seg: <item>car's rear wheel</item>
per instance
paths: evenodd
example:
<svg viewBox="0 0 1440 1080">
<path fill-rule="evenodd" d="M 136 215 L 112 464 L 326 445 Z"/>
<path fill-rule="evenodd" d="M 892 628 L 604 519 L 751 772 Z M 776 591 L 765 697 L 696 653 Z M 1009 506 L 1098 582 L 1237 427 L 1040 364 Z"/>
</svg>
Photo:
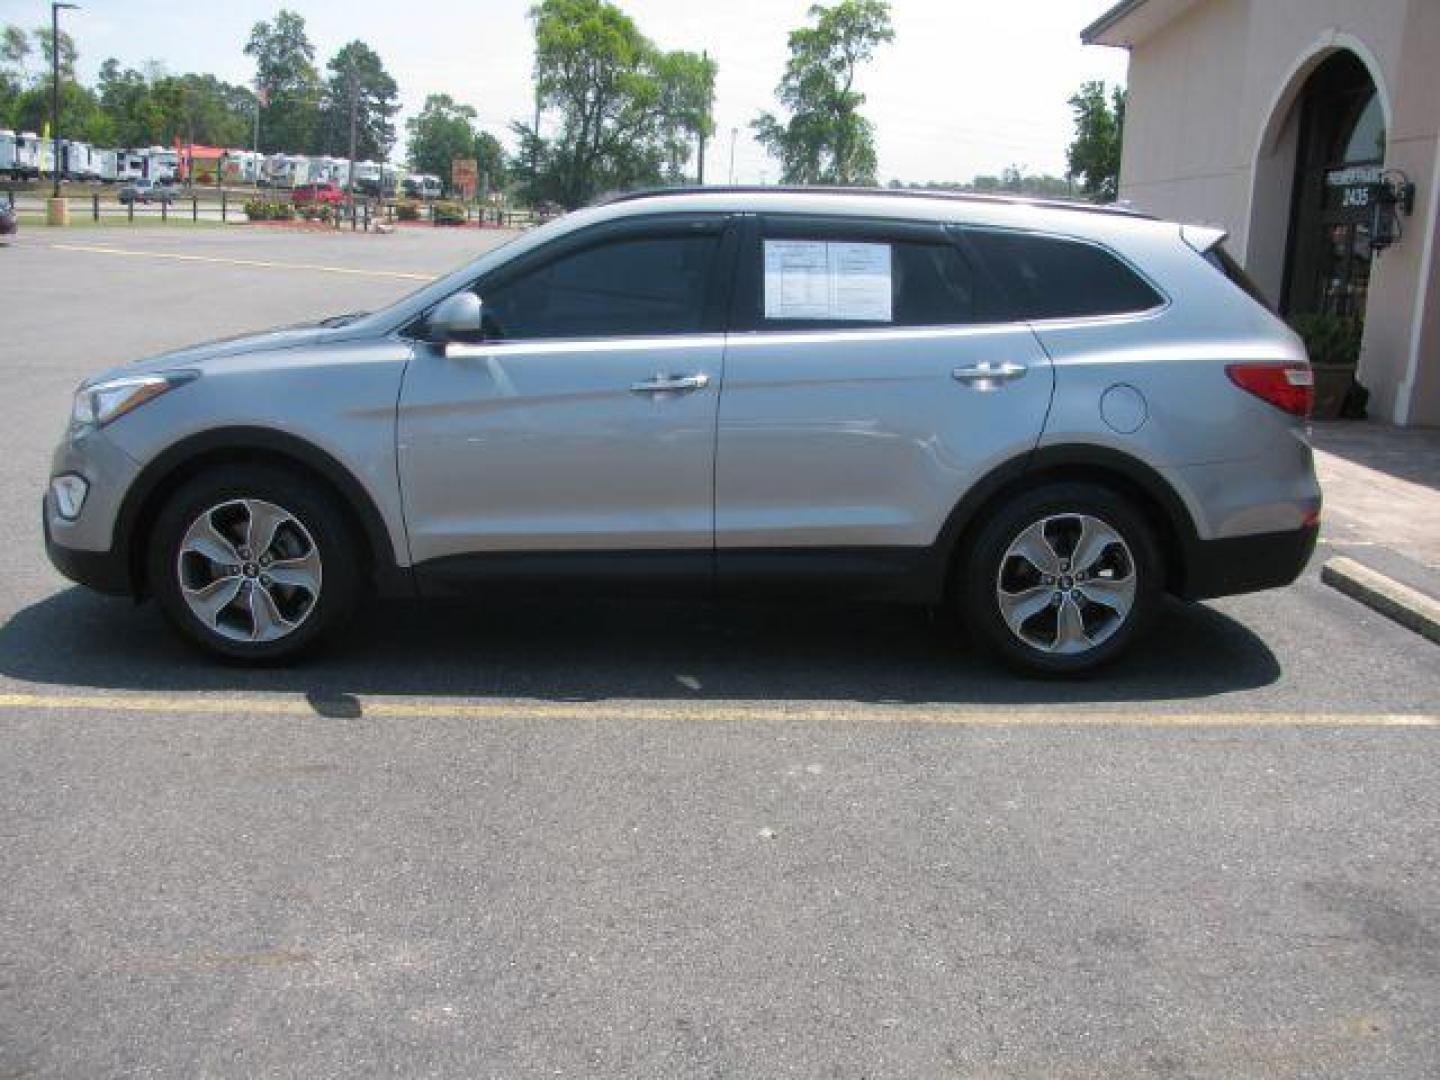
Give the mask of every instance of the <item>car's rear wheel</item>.
<svg viewBox="0 0 1440 1080">
<path fill-rule="evenodd" d="M 329 492 L 280 471 L 261 467 L 226 467 L 202 474 L 182 487 L 162 509 L 152 533 L 147 569 L 150 586 L 168 618 L 184 636 L 211 652 L 240 661 L 273 662 L 289 659 L 309 648 L 353 609 L 359 593 L 358 537 L 350 535 L 348 519 Z"/>
<path fill-rule="evenodd" d="M 1032 673 L 1073 676 L 1096 668 L 1122 655 L 1154 613 L 1162 592 L 1162 563 L 1153 530 L 1143 514 L 1122 496 L 1100 485 L 1084 483 L 1052 484 L 1019 497 L 999 510 L 978 532 L 958 576 L 958 596 L 963 616 L 980 640 L 1011 664 Z"/>
</svg>

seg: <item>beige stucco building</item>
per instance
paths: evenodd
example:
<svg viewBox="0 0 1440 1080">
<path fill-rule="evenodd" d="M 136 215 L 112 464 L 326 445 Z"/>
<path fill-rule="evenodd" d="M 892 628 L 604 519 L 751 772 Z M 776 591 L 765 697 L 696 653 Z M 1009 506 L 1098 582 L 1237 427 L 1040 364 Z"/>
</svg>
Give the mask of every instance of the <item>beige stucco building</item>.
<svg viewBox="0 0 1440 1080">
<path fill-rule="evenodd" d="M 1120 188 L 1120 198 L 1165 217 L 1219 224 L 1231 232 L 1230 249 L 1287 316 L 1326 312 L 1365 320 L 1358 378 L 1371 390 L 1370 415 L 1405 424 L 1440 424 L 1440 281 L 1436 268 L 1440 234 L 1440 0 L 1123 0 L 1083 32 L 1085 42 L 1130 49 L 1129 87 Z M 1387 200 L 1405 194 L 1407 182 L 1414 185 L 1413 212 Z M 1396 223 L 1403 234 L 1379 250 Z"/>
</svg>

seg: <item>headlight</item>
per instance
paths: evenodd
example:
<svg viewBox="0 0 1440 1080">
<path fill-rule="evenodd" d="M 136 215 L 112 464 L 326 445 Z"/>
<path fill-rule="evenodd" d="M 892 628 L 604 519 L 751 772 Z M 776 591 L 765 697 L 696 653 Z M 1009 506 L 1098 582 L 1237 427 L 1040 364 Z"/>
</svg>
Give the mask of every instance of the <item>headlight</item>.
<svg viewBox="0 0 1440 1080">
<path fill-rule="evenodd" d="M 126 376 L 84 387 L 76 392 L 72 408 L 71 423 L 79 427 L 97 427 L 102 426 L 176 387 L 197 377 L 193 371 L 160 375 Z"/>
</svg>

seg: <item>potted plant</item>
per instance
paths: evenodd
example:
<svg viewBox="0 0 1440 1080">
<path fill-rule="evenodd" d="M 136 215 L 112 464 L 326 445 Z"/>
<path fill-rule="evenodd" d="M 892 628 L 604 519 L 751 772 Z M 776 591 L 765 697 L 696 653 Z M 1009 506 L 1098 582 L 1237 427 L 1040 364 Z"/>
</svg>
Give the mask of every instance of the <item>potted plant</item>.
<svg viewBox="0 0 1440 1080">
<path fill-rule="evenodd" d="M 1313 417 L 1317 419 L 1335 419 L 1342 415 L 1342 410 L 1355 385 L 1355 374 L 1359 358 L 1363 329 L 1362 320 L 1330 314 L 1305 314 L 1291 319 L 1291 326 L 1303 340 L 1310 359 L 1315 381 Z"/>
</svg>

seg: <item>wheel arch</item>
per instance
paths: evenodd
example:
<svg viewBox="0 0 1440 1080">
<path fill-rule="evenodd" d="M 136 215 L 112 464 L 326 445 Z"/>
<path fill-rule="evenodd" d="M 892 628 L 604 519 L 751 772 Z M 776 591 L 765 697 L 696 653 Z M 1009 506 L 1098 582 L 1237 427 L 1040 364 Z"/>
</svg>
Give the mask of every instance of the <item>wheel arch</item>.
<svg viewBox="0 0 1440 1080">
<path fill-rule="evenodd" d="M 413 591 L 409 570 L 397 564 L 390 532 L 372 497 L 348 469 L 326 451 L 297 436 L 265 428 L 231 427 L 204 432 L 179 441 L 152 460 L 131 486 L 120 509 L 115 526 L 115 544 L 123 553 L 134 596 L 146 596 L 144 556 L 152 528 L 167 497 L 176 487 L 209 468 L 232 464 L 272 464 L 303 475 L 335 496 L 365 545 L 360 562 L 380 593 L 388 595 L 407 595 Z"/>
<path fill-rule="evenodd" d="M 1044 483 L 1085 482 L 1100 484 L 1131 500 L 1155 530 L 1156 541 L 1165 560 L 1167 591 L 1180 595 L 1185 594 L 1190 557 L 1199 536 L 1193 518 L 1180 496 L 1158 471 L 1133 456 L 1106 447 L 1084 444 L 1067 444 L 1043 447 L 1003 463 L 974 485 L 952 512 L 941 531 L 937 548 L 941 554 L 939 590 L 944 598 L 953 595 L 956 575 L 976 533 L 987 517 L 986 511 L 1020 492 Z"/>
</svg>

